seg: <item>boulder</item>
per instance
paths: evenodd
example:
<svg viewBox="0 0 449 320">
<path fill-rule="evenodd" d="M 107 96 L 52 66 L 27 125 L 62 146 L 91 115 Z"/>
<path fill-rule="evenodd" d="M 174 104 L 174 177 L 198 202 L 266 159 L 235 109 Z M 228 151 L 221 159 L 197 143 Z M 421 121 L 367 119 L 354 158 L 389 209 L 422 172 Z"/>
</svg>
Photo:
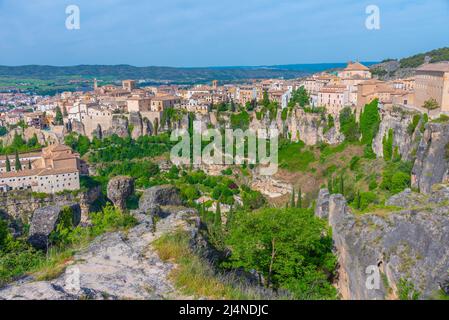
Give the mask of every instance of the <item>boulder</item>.
<svg viewBox="0 0 449 320">
<path fill-rule="evenodd" d="M 38 209 L 34 211 L 30 228 L 29 236 L 28 240 L 31 245 L 37 249 L 46 250 L 48 246 L 48 239 L 50 235 L 56 228 L 64 211 L 64 209 L 69 208 L 71 212 L 72 218 L 73 223 L 75 226 L 79 224 L 81 220 L 81 209 L 79 204 L 68 204 L 64 205 L 59 205 L 44 207 Z"/>
<path fill-rule="evenodd" d="M 180 194 L 179 190 L 173 186 L 167 185 L 165 186 L 156 186 L 145 190 L 139 202 L 139 210 L 145 212 L 152 211 L 157 206 L 179 206 L 183 204 Z"/>
<path fill-rule="evenodd" d="M 113 203 L 116 207 L 123 211 L 126 209 L 126 201 L 134 192 L 134 179 L 130 177 L 124 176 L 118 176 L 120 177 L 115 177 L 110 180 L 107 187 L 107 196 Z"/>
</svg>

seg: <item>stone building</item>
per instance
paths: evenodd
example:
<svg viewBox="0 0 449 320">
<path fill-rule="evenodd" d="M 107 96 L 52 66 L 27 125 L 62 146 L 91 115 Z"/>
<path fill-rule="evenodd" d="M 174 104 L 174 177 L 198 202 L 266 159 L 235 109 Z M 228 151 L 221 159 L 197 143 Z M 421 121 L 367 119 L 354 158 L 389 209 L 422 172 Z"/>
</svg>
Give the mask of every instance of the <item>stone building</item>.
<svg viewBox="0 0 449 320">
<path fill-rule="evenodd" d="M 449 62 L 426 64 L 420 67 L 416 70 L 415 83 L 415 105 L 418 107 L 422 107 L 427 100 L 435 99 L 442 111 L 449 111 Z"/>
<path fill-rule="evenodd" d="M 35 154 L 24 154 L 21 159 L 31 161 L 31 169 L 23 166 L 23 170 L 0 173 L 0 191 L 5 192 L 12 190 L 29 190 L 40 193 L 55 193 L 67 190 L 78 190 L 80 187 L 80 161 L 79 154 L 74 153 L 72 149 L 64 145 L 55 144 L 43 149 L 39 157 Z"/>
</svg>

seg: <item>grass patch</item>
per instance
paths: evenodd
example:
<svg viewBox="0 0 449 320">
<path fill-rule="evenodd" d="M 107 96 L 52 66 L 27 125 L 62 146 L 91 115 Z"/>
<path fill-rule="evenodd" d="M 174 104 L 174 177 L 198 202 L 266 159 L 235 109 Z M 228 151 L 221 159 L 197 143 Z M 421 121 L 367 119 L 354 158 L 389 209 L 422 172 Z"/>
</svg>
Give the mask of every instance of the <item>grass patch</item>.
<svg viewBox="0 0 449 320">
<path fill-rule="evenodd" d="M 312 162 L 317 161 L 313 152 L 307 149 L 305 151 L 305 145 L 303 141 L 296 143 L 292 143 L 281 145 L 278 156 L 279 156 L 279 161 L 280 167 L 289 171 L 306 171 Z"/>
<path fill-rule="evenodd" d="M 196 298 L 221 299 L 232 300 L 252 300 L 269 299 L 274 297 L 267 297 L 267 293 L 264 293 L 265 289 L 251 287 L 243 283 L 232 275 L 226 275 L 215 272 L 209 262 L 195 254 L 190 247 L 188 233 L 181 231 L 177 231 L 170 234 L 164 235 L 152 244 L 162 261 L 175 263 L 178 266 L 171 272 L 170 276 L 176 285 L 184 294 L 192 296 Z"/>
</svg>

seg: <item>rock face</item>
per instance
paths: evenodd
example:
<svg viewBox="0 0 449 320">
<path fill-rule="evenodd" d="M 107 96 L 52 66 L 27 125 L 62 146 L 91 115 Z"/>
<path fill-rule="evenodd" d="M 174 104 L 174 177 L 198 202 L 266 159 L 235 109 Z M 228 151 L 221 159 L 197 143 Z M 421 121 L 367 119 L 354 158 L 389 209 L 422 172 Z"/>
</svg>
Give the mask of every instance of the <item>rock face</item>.
<svg viewBox="0 0 449 320">
<path fill-rule="evenodd" d="M 328 219 L 329 209 L 329 203 L 330 195 L 328 190 L 326 189 L 321 189 L 319 192 L 318 198 L 316 204 L 315 214 L 320 218 L 327 220 Z"/>
<path fill-rule="evenodd" d="M 156 186 L 146 190 L 145 191 L 139 201 L 139 210 L 146 212 L 149 210 L 153 210 L 155 206 L 179 206 L 183 204 L 183 202 L 180 196 L 178 188 L 168 185 L 166 186 Z"/>
<path fill-rule="evenodd" d="M 416 159 L 412 172 L 412 187 L 417 189 L 426 194 L 430 193 L 433 185 L 448 181 L 448 167 L 449 123 L 428 123 L 422 139 L 417 150 Z"/>
<path fill-rule="evenodd" d="M 346 201 L 342 195 L 331 195 L 329 199 L 329 223 L 333 231 L 333 238 L 338 258 L 339 266 L 337 286 L 343 299 L 395 299 L 399 297 L 400 293 L 404 293 L 404 283 L 411 286 L 420 299 L 428 299 L 435 296 L 439 289 L 441 284 L 447 283 L 449 276 L 449 218 L 447 214 L 449 210 L 448 201 L 449 188 L 445 186 L 431 196 L 432 202 L 426 200 L 422 205 L 422 209 L 417 208 L 379 214 L 373 213 L 355 216 L 348 207 Z M 413 197 L 407 189 L 404 196 L 409 198 Z M 422 200 L 422 195 L 417 195 L 416 204 Z M 390 202 L 400 204 L 397 199 Z M 377 273 L 378 278 L 372 277 Z"/>
<path fill-rule="evenodd" d="M 70 210 L 73 223 L 76 227 L 81 221 L 81 210 L 79 204 L 68 204 L 66 205 L 52 206 L 40 208 L 35 211 L 32 219 L 28 241 L 35 248 L 43 250 L 47 249 L 48 241 L 49 236 L 56 228 L 60 220 L 65 209 L 67 208 Z"/>
<path fill-rule="evenodd" d="M 141 136 L 144 135 L 144 123 L 141 116 L 140 112 L 130 112 L 129 117 L 129 125 L 132 129 L 131 135 L 132 139 L 136 139 Z"/>
<path fill-rule="evenodd" d="M 377 157 L 383 157 L 383 140 L 385 136 L 388 136 L 389 130 L 392 129 L 394 134 L 393 137 L 393 147 L 397 147 L 400 154 L 404 160 L 411 160 L 413 157 L 421 138 L 421 133 L 419 129 L 419 123 L 414 132 L 409 132 L 409 126 L 413 121 L 413 117 L 419 112 L 413 112 L 401 109 L 399 107 L 395 107 L 390 110 L 382 110 L 381 115 L 381 124 L 380 122 L 378 133 L 373 141 L 373 150 Z"/>
<path fill-rule="evenodd" d="M 196 210 L 184 208 L 163 207 L 164 213 L 163 218 L 158 220 L 157 224 L 148 216 L 137 226 L 126 232 L 115 232 L 106 234 L 94 240 L 87 249 L 83 250 L 76 255 L 64 274 L 51 281 L 35 281 L 31 278 L 13 284 L 0 290 L 0 299 L 61 300 L 84 299 L 108 300 L 115 299 L 159 300 L 166 299 L 189 299 L 176 289 L 170 279 L 170 272 L 176 267 L 173 263 L 161 260 L 151 244 L 160 237 L 169 233 L 180 230 L 186 231 L 190 238 L 192 246 L 196 248 L 202 247 L 202 242 L 199 232 L 200 220 Z M 162 198 L 159 195 L 155 198 L 169 204 L 174 197 Z"/>
<path fill-rule="evenodd" d="M 111 128 L 110 128 L 104 132 L 103 131 L 103 136 L 111 136 L 115 134 L 120 137 L 122 138 L 129 137 L 129 129 L 128 131 L 129 125 L 128 120 L 125 116 L 115 115 L 112 118 L 112 123 Z"/>
<path fill-rule="evenodd" d="M 278 113 L 277 118 L 271 121 L 268 116 L 260 120 L 253 118 L 250 124 L 250 128 L 255 131 L 261 129 L 273 128 L 278 129 L 280 135 L 287 137 L 287 134 L 292 141 L 302 141 L 307 145 L 315 145 L 321 142 L 329 144 L 338 144 L 344 141 L 344 135 L 339 132 L 338 123 L 338 119 L 335 119 L 335 126 L 326 131 L 324 130 L 326 123 L 323 119 L 323 115 L 314 113 L 307 113 L 302 110 L 296 109 L 284 122 L 282 119 L 280 110 Z"/>
<path fill-rule="evenodd" d="M 82 220 L 85 223 L 88 219 L 88 215 L 91 210 L 93 203 L 101 196 L 101 187 L 97 186 L 92 188 L 85 192 L 81 192 L 77 194 L 70 193 L 64 194 L 49 194 L 44 197 L 35 195 L 29 191 L 19 191 L 4 193 L 0 193 L 0 211 L 4 211 L 12 220 L 16 220 L 25 223 L 29 223 L 35 210 L 39 208 L 49 206 L 75 202 L 79 204 L 81 208 Z"/>
<path fill-rule="evenodd" d="M 308 113 L 301 110 L 297 109 L 291 117 L 287 121 L 288 127 L 288 131 L 292 140 L 295 141 L 302 140 L 307 145 L 315 145 L 321 142 L 329 144 L 338 144 L 344 142 L 344 136 L 339 131 L 338 127 L 339 123 L 338 119 L 335 119 L 335 127 L 331 128 L 326 132 L 325 131 L 326 122 L 321 114 Z"/>
<path fill-rule="evenodd" d="M 27 141 L 35 136 L 41 145 L 58 143 L 60 142 L 58 136 L 54 132 L 50 131 L 46 131 L 34 128 L 35 127 L 29 127 L 25 129 L 19 127 L 12 130 L 6 135 L 4 137 L 0 137 L 0 141 L 3 141 L 3 145 L 10 145 L 13 141 L 15 135 L 17 134 L 23 137 L 24 140 Z"/>
<path fill-rule="evenodd" d="M 116 207 L 123 211 L 126 209 L 126 201 L 134 192 L 134 179 L 130 177 L 122 176 L 118 176 L 120 177 L 115 177 L 110 180 L 107 187 L 107 196 L 113 203 Z"/>
</svg>

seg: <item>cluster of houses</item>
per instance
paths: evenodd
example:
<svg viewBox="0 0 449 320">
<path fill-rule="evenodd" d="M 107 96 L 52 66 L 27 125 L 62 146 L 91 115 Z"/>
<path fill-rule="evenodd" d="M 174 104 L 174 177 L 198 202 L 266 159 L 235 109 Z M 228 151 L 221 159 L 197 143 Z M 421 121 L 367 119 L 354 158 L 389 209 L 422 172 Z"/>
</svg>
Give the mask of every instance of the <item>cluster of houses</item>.
<svg viewBox="0 0 449 320">
<path fill-rule="evenodd" d="M 168 108 L 176 108 L 202 114 L 208 113 L 211 105 L 232 102 L 242 105 L 263 100 L 265 94 L 282 108 L 286 108 L 294 91 L 302 87 L 307 91 L 311 99 L 310 104 L 317 107 L 325 107 L 327 112 L 338 116 L 342 109 L 349 106 L 359 113 L 364 105 L 377 98 L 383 106 L 396 105 L 420 109 L 430 98 L 437 104 L 439 113 L 449 112 L 449 62 L 426 64 L 417 69 L 414 77 L 384 81 L 374 78 L 369 68 L 358 62 L 349 62 L 346 68 L 339 71 L 318 73 L 306 78 L 287 80 L 280 79 L 254 80 L 242 85 L 232 84 L 220 85 L 215 81 L 208 85 L 185 86 L 167 85 L 139 88 L 135 80 L 124 80 L 121 85 L 107 85 L 99 86 L 95 78 L 94 83 L 94 90 L 90 92 L 65 92 L 59 95 L 29 101 L 29 105 L 14 108 L 2 106 L 0 110 L 0 126 L 13 126 L 22 122 L 31 127 L 39 129 L 50 129 L 63 135 L 65 125 L 78 123 L 83 127 L 87 136 L 91 136 L 99 126 L 104 130 L 108 130 L 113 124 L 113 118 L 115 114 L 128 115 L 136 112 L 154 124 L 163 117 L 163 112 Z M 7 170 L 6 162 L 15 156 L 0 156 L 0 191 L 30 189 L 36 192 L 50 193 L 79 189 L 79 177 L 81 170 L 79 156 L 66 146 L 56 144 L 48 147 L 37 153 L 19 155 L 23 170 L 16 171 L 14 166 L 9 165 Z M 14 100 L 12 93 L 0 95 L 0 101 L 21 101 L 26 98 L 21 94 Z"/>
</svg>

